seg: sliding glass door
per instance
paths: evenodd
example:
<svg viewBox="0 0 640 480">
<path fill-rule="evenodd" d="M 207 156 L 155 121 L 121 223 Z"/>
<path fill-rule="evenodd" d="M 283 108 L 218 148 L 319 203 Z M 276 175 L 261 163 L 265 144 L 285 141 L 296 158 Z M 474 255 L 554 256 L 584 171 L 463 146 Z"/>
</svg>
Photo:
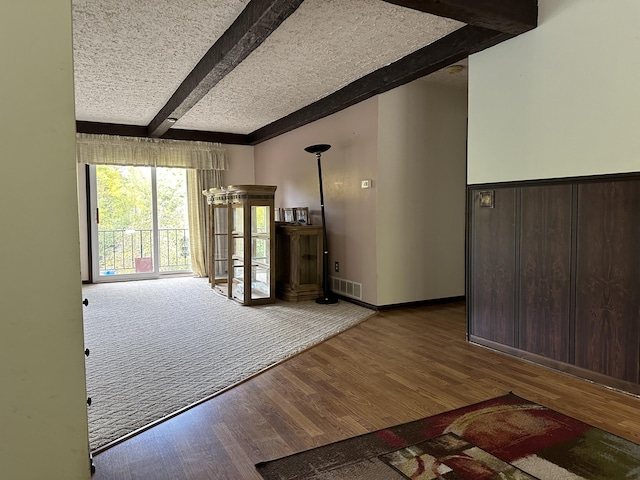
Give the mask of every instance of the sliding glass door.
<svg viewBox="0 0 640 480">
<path fill-rule="evenodd" d="M 102 165 L 91 166 L 91 194 L 93 218 L 92 233 L 92 260 L 94 281 L 104 281 L 158 277 L 160 274 L 191 271 L 186 192 L 186 173 L 185 169 Z"/>
</svg>

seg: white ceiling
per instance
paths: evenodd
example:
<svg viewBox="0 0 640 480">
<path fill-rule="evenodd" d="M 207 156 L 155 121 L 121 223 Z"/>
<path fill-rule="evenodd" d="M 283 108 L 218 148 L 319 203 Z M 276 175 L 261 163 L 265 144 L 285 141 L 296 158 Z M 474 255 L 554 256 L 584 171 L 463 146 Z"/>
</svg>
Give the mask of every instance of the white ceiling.
<svg viewBox="0 0 640 480">
<path fill-rule="evenodd" d="M 342 88 L 346 85 L 423 47 L 466 24 L 377 0 L 306 0 L 258 48 L 216 85 L 189 111 L 179 119 L 173 128 L 248 134 Z M 248 4 L 250 0 L 135 0 L 73 0 L 73 10 L 76 117 L 80 121 L 147 126 L 203 56 Z M 433 81 L 451 80 L 450 74 L 432 74 Z M 464 87 L 465 71 L 460 77 Z"/>
</svg>

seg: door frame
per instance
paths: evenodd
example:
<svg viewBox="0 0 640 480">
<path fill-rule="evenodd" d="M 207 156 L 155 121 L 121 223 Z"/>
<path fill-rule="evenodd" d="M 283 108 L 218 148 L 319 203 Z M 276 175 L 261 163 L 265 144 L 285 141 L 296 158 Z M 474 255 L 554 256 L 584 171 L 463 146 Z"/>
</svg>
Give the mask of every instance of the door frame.
<svg viewBox="0 0 640 480">
<path fill-rule="evenodd" d="M 151 174 L 152 208 L 152 241 L 153 271 L 149 272 L 133 273 L 113 275 L 100 275 L 98 224 L 97 178 L 96 171 L 97 165 L 88 165 L 88 191 L 89 195 L 88 202 L 89 216 L 90 248 L 89 248 L 91 271 L 91 281 L 94 283 L 105 283 L 117 281 L 124 281 L 150 279 L 159 278 L 160 274 L 159 249 L 159 238 L 158 219 L 156 169 L 155 167 L 144 167 L 150 168 Z"/>
</svg>

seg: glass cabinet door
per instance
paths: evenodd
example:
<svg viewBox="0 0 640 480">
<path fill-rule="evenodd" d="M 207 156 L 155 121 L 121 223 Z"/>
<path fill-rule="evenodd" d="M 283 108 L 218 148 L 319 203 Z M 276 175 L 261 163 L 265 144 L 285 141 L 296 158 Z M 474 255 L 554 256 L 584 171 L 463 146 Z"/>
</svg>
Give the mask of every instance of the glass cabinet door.
<svg viewBox="0 0 640 480">
<path fill-rule="evenodd" d="M 231 297 L 243 302 L 245 298 L 245 270 L 244 245 L 245 241 L 244 234 L 244 209 L 242 205 L 232 205 L 232 221 L 233 225 L 232 234 L 232 256 L 233 268 L 232 272 Z"/>
<path fill-rule="evenodd" d="M 266 206 L 251 206 L 251 270 L 252 284 L 251 299 L 269 298 L 271 295 L 271 273 L 270 269 L 271 257 L 270 245 L 271 239 L 270 224 L 271 226 L 270 211 L 270 207 Z"/>
<path fill-rule="evenodd" d="M 213 276 L 216 284 L 223 283 L 227 284 L 228 278 L 228 233 L 228 214 L 226 206 L 214 206 L 213 214 L 214 230 L 214 235 Z"/>
</svg>

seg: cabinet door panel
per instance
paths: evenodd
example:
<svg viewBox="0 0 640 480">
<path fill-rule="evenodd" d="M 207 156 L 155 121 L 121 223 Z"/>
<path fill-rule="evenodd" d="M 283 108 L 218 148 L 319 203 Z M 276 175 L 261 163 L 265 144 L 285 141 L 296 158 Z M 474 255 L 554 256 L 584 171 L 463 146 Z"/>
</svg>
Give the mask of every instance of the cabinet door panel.
<svg viewBox="0 0 640 480">
<path fill-rule="evenodd" d="M 494 190 L 494 208 L 480 207 L 479 190 L 473 190 L 471 248 L 471 272 L 470 333 L 478 337 L 509 346 L 514 346 L 515 318 L 515 234 L 516 188 L 502 188 Z"/>
<path fill-rule="evenodd" d="M 618 181 L 586 184 L 579 185 L 578 198 L 577 262 L 576 287 L 576 365 L 596 372 L 627 381 L 638 382 L 640 290 L 640 181 Z"/>
<path fill-rule="evenodd" d="M 519 305 L 519 321 L 520 349 L 563 362 L 569 362 L 570 307 L 571 281 L 571 209 L 572 189 L 571 185 L 522 187 L 521 192 L 520 278 Z"/>
</svg>

